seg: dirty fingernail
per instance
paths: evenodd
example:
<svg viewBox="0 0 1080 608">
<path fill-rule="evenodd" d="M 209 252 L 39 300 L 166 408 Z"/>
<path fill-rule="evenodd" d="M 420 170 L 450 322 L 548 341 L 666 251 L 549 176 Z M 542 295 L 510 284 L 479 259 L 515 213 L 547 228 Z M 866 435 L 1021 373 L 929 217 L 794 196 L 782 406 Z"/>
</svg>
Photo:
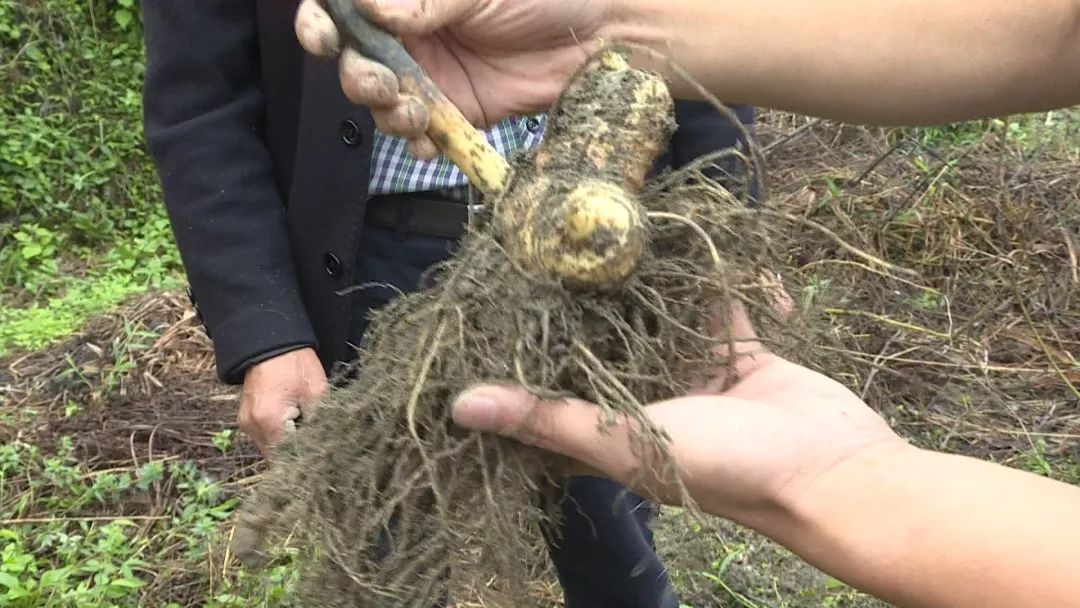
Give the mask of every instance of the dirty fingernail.
<svg viewBox="0 0 1080 608">
<path fill-rule="evenodd" d="M 385 16 L 389 16 L 392 14 L 395 16 L 405 13 L 411 14 L 422 10 L 422 3 L 418 0 L 371 0 L 371 4 L 373 4 L 376 11 Z"/>
<path fill-rule="evenodd" d="M 337 55 L 341 49 L 341 45 L 340 36 L 336 28 L 329 28 L 321 31 L 319 39 L 321 51 L 323 56 L 329 57 Z"/>
</svg>

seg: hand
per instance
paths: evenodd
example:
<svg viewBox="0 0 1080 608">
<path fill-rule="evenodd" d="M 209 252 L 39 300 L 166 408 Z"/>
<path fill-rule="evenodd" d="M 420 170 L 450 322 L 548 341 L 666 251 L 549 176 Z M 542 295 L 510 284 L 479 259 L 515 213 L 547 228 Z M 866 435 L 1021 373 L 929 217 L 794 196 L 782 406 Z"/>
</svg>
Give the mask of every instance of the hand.
<svg viewBox="0 0 1080 608">
<path fill-rule="evenodd" d="M 547 109 L 557 98 L 575 72 L 598 47 L 596 38 L 615 4 L 610 0 L 356 0 L 357 5 L 369 16 L 400 36 L 408 51 L 471 122 L 484 128 L 508 116 L 524 115 Z M 345 50 L 340 61 L 341 83 L 346 96 L 356 103 L 370 107 L 380 131 L 410 139 L 413 153 L 426 158 L 438 153 L 433 143 L 423 134 L 427 126 L 427 113 L 419 100 L 399 93 L 397 78 L 384 66 L 364 59 L 352 50 Z M 335 25 L 317 0 L 304 0 L 297 14 L 296 33 L 306 51 L 325 57 L 337 56 L 341 45 Z"/>
<path fill-rule="evenodd" d="M 723 393 L 709 387 L 693 395 L 648 406 L 648 417 L 671 436 L 671 449 L 689 493 L 701 509 L 748 525 L 771 510 L 791 506 L 820 476 L 845 460 L 876 450 L 904 449 L 908 445 L 891 430 L 886 422 L 849 390 L 825 376 L 763 351 L 753 340 L 749 322 L 741 312 L 734 317 L 734 332 L 740 339 L 751 338 L 739 348 L 738 382 Z M 539 400 L 521 388 L 488 386 L 467 391 L 454 405 L 455 420 L 461 425 L 476 430 L 494 432 L 570 457 L 614 480 L 634 485 L 637 490 L 662 502 L 676 505 L 681 498 L 672 480 L 653 477 L 632 448 L 625 425 L 605 432 L 599 430 L 600 409 L 591 403 L 573 400 L 553 402 Z"/>
<path fill-rule="evenodd" d="M 327 388 L 327 378 L 321 363 L 313 349 L 306 348 L 283 354 L 252 366 L 245 375 L 238 419 L 240 429 L 250 437 L 265 456 L 273 446 L 282 439 L 287 425 L 302 416 L 310 419 L 314 414 L 315 401 L 324 394 Z"/>
</svg>

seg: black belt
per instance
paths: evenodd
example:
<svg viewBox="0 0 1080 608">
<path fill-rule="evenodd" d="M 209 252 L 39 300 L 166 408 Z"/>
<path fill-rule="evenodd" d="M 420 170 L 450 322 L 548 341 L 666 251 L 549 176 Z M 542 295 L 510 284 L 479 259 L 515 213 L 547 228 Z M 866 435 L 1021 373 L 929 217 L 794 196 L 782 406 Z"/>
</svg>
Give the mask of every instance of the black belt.
<svg viewBox="0 0 1080 608">
<path fill-rule="evenodd" d="M 446 238 L 460 238 L 464 232 L 469 220 L 470 208 L 473 214 L 481 213 L 483 208 L 479 205 L 473 205 L 429 192 L 373 196 L 367 201 L 365 212 L 365 224 L 413 233 Z"/>
</svg>

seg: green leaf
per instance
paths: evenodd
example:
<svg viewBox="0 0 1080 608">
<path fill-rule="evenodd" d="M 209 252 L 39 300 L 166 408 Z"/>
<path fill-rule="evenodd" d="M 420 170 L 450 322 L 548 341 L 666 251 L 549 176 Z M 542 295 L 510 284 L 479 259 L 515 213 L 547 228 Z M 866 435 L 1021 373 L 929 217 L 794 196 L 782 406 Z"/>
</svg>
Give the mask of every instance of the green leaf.
<svg viewBox="0 0 1080 608">
<path fill-rule="evenodd" d="M 57 587 L 67 579 L 70 575 L 70 569 L 66 567 L 65 568 L 49 570 L 45 572 L 41 575 L 40 583 L 42 587 L 47 588 Z"/>
<path fill-rule="evenodd" d="M 22 247 L 21 252 L 22 257 L 27 260 L 36 258 L 42 254 L 43 248 L 40 244 L 34 243 L 28 243 Z"/>
<path fill-rule="evenodd" d="M 22 590 L 22 586 L 18 578 L 6 572 L 0 572 L 0 585 L 7 587 L 10 591 Z"/>
<path fill-rule="evenodd" d="M 133 14 L 130 10 L 124 9 L 118 9 L 114 15 L 116 22 L 121 28 L 126 29 L 133 22 Z"/>
<path fill-rule="evenodd" d="M 125 578 L 121 579 L 115 579 L 110 581 L 109 585 L 114 587 L 129 588 L 139 588 L 145 586 L 146 582 L 135 578 Z"/>
<path fill-rule="evenodd" d="M 731 564 L 738 558 L 742 556 L 745 551 L 745 547 L 740 546 L 726 555 L 716 569 L 716 573 L 720 576 L 724 576 Z"/>
<path fill-rule="evenodd" d="M 844 589 L 848 587 L 845 583 L 835 578 L 831 577 L 827 577 L 825 583 L 826 589 L 831 590 L 835 590 Z"/>
<path fill-rule="evenodd" d="M 121 7 L 128 8 L 132 8 L 134 4 L 134 0 L 117 0 L 117 2 Z"/>
</svg>

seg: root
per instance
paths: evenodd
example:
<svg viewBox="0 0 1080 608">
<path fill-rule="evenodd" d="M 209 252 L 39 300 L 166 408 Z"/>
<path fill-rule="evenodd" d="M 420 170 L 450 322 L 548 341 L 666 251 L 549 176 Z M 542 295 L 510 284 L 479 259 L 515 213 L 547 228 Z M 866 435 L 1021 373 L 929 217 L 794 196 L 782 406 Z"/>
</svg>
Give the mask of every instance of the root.
<svg viewBox="0 0 1080 608">
<path fill-rule="evenodd" d="M 682 223 L 693 229 L 702 239 L 706 243 L 717 270 L 720 271 L 723 267 L 719 253 L 715 245 L 712 240 L 702 228 L 691 220 L 685 217 L 671 213 L 663 212 L 652 212 L 646 215 L 651 219 L 664 219 Z"/>
<path fill-rule="evenodd" d="M 649 476 L 680 483 L 664 431 L 649 422 L 645 404 L 683 395 L 718 373 L 734 382 L 734 338 L 729 332 L 709 333 L 713 316 L 736 302 L 745 303 L 764 339 L 780 345 L 790 333 L 789 344 L 821 344 L 820 337 L 773 310 L 759 276 L 780 264 L 776 242 L 792 231 L 781 214 L 747 211 L 749 188 L 729 187 L 705 177 L 698 165 L 639 185 L 629 168 L 617 169 L 642 196 L 632 202 L 645 220 L 641 254 L 628 275 L 593 290 L 522 263 L 521 251 L 507 237 L 512 226 L 505 216 L 473 225 L 454 257 L 430 271 L 430 288 L 402 296 L 374 314 L 351 379 L 337 387 L 319 404 L 319 414 L 276 449 L 272 470 L 240 510 L 236 552 L 241 557 L 268 558 L 279 540 L 295 532 L 301 568 L 296 594 L 304 607 L 427 607 L 477 571 L 515 586 L 514 606 L 532 605 L 523 584 L 533 564 L 544 559 L 546 539 L 555 533 L 568 470 L 563 459 L 505 439 L 467 432 L 454 425 L 450 406 L 457 394 L 479 383 L 516 382 L 542 398 L 576 397 L 600 404 L 604 414 L 597 425 L 623 424 Z M 594 162 L 588 175 L 561 174 L 563 185 L 585 182 L 606 165 Z M 514 175 L 527 178 L 534 159 L 525 155 Z M 546 163 L 572 169 L 565 155 L 553 154 Z M 604 162 L 639 164 L 613 153 Z M 746 158 L 746 154 L 724 151 L 716 157 Z M 688 495 L 683 498 L 690 515 L 698 514 Z"/>
<path fill-rule="evenodd" d="M 425 336 L 419 343 L 418 356 L 426 345 L 428 353 L 422 359 L 420 368 L 415 378 L 415 383 L 406 408 L 406 416 L 409 433 L 416 442 L 416 446 L 432 480 L 432 490 L 436 498 L 436 503 L 445 517 L 446 513 L 446 498 L 440 490 L 437 481 L 437 471 L 433 461 L 429 456 L 419 433 L 417 422 L 417 409 L 419 404 L 421 392 L 425 385 L 435 357 L 441 345 L 441 339 L 446 327 L 446 319 L 439 322 L 430 346 Z"/>
</svg>

